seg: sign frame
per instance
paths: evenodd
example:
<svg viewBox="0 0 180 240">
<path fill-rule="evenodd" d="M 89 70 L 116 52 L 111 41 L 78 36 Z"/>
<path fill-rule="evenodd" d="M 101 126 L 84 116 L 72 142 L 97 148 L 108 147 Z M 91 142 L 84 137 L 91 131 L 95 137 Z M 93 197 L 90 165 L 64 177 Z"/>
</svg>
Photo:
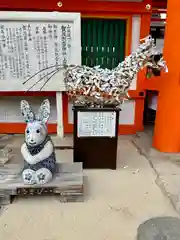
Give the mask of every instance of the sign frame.
<svg viewBox="0 0 180 240">
<path fill-rule="evenodd" d="M 90 111 L 80 111 L 76 114 L 78 114 L 77 129 L 77 136 L 78 138 L 87 137 L 85 138 L 94 137 L 108 137 L 112 138 L 116 136 L 116 112 L 114 111 L 101 111 L 101 108 L 100 111 L 88 112 Z"/>
<path fill-rule="evenodd" d="M 73 23 L 72 34 L 72 42 L 73 54 L 74 58 L 72 59 L 71 64 L 81 65 L 81 13 L 61 12 L 38 12 L 16 11 L 1 11 L 0 18 L 0 23 L 3 21 L 19 21 L 24 22 L 22 21 L 30 22 L 34 21 L 41 22 L 69 22 Z M 64 69 L 60 70 L 44 87 L 42 91 L 48 92 L 52 91 L 56 92 L 56 97 L 57 119 L 57 136 L 61 138 L 65 137 L 64 136 L 63 111 L 63 105 L 62 92 L 65 91 L 64 76 L 63 77 Z M 27 84 L 23 85 L 23 81 L 12 80 L 10 84 L 8 80 L 0 80 L 0 92 L 20 92 L 24 93 L 35 83 L 32 78 Z M 38 87 L 38 86 L 35 86 L 29 91 L 38 92 L 41 90 Z"/>
</svg>

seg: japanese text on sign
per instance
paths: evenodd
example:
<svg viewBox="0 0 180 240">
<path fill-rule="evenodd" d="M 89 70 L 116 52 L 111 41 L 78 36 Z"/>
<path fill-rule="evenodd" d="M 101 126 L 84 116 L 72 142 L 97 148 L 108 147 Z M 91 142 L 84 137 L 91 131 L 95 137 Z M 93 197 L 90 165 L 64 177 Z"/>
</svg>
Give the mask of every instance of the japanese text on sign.
<svg viewBox="0 0 180 240">
<path fill-rule="evenodd" d="M 47 79 L 50 73 L 58 67 L 58 65 L 63 65 L 68 64 L 70 59 L 72 55 L 71 51 L 72 29 L 72 23 L 48 23 L 44 22 L 40 23 L 34 22 L 0 22 L 0 80 L 19 79 L 23 80 L 29 77 L 34 74 L 34 73 L 51 66 L 55 66 L 55 69 L 47 69 L 46 71 L 42 71 L 38 76 L 39 79 L 46 75 Z"/>
<path fill-rule="evenodd" d="M 115 137 L 116 131 L 116 112 L 78 112 L 78 129 L 77 136 L 80 137 Z"/>
</svg>

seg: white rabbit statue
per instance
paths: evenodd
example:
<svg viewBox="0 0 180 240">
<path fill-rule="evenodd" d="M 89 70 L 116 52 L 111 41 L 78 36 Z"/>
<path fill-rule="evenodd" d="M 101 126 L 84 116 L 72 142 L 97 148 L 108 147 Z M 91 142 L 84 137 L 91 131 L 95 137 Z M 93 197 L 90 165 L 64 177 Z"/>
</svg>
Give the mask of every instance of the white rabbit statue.
<svg viewBox="0 0 180 240">
<path fill-rule="evenodd" d="M 22 100 L 20 106 L 21 112 L 27 124 L 25 131 L 25 141 L 21 148 L 21 152 L 24 159 L 24 168 L 22 174 L 22 178 L 25 184 L 45 184 L 51 180 L 56 170 L 56 161 L 53 143 L 48 133 L 46 124 L 49 118 L 50 114 L 50 104 L 48 98 L 42 102 L 37 115 L 34 114 L 31 107 L 27 101 Z"/>
</svg>

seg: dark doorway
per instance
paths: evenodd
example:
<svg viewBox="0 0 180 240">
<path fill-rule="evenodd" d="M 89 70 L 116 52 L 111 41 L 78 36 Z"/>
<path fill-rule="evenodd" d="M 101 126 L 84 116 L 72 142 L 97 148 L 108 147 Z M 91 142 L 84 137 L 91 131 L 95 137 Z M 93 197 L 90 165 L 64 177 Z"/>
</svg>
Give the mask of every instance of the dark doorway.
<svg viewBox="0 0 180 240">
<path fill-rule="evenodd" d="M 144 131 L 151 134 L 152 136 L 154 129 L 155 122 L 156 116 L 157 107 L 158 95 L 158 91 L 147 90 L 146 93 L 144 109 L 144 116 L 143 121 L 144 127 Z"/>
</svg>

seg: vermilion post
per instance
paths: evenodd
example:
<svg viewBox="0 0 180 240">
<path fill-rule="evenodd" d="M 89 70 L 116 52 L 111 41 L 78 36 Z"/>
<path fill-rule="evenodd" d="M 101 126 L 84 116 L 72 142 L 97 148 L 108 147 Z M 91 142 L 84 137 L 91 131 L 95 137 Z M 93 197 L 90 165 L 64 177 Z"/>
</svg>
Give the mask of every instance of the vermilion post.
<svg viewBox="0 0 180 240">
<path fill-rule="evenodd" d="M 165 34 L 164 56 L 167 63 L 169 72 L 164 75 L 162 79 L 158 101 L 157 115 L 156 117 L 155 132 L 153 142 L 153 147 L 163 152 L 180 152 L 180 17 L 179 13 L 180 9 L 180 1 L 174 0 L 168 0 L 167 13 L 167 22 Z"/>
</svg>

